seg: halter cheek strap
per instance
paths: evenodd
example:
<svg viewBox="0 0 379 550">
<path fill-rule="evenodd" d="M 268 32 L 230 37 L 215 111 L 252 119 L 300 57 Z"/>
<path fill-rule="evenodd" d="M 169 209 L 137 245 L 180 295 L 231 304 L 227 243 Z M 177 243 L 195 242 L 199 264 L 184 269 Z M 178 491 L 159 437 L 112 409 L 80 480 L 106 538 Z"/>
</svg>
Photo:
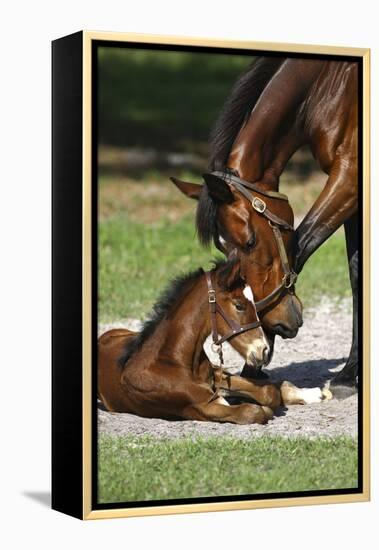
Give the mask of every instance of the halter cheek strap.
<svg viewBox="0 0 379 550">
<path fill-rule="evenodd" d="M 240 326 L 235 320 L 230 318 L 216 300 L 216 291 L 213 289 L 211 272 L 207 271 L 205 274 L 208 290 L 208 300 L 210 311 L 212 337 L 213 343 L 215 347 L 220 346 L 225 342 L 242 333 L 262 326 L 259 320 L 252 323 Z M 217 325 L 217 318 L 216 320 L 217 313 L 220 314 L 231 330 L 219 339 Z"/>
<path fill-rule="evenodd" d="M 220 387 L 222 379 L 222 370 L 224 363 L 222 345 L 225 341 L 229 340 L 238 335 L 261 326 L 261 324 L 259 320 L 249 324 L 241 326 L 233 319 L 229 317 L 221 306 L 217 303 L 216 292 L 212 284 L 212 275 L 210 271 L 204 272 L 208 290 L 208 300 L 210 312 L 212 341 L 212 350 L 219 355 L 219 367 L 213 366 L 213 368 L 219 371 L 214 380 L 214 393 L 211 399 L 211 401 L 220 396 Z M 216 314 L 220 314 L 231 330 L 225 335 L 219 338 L 218 334 Z"/>
</svg>

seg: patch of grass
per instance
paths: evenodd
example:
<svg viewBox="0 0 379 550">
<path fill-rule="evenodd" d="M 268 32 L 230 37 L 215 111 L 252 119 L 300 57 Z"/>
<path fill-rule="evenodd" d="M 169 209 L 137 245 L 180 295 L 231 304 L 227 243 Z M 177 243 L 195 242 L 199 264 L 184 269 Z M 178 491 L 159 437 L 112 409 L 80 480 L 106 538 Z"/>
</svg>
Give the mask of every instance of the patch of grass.
<svg viewBox="0 0 379 550">
<path fill-rule="evenodd" d="M 333 299 L 337 302 L 344 298 L 351 296 L 351 290 L 349 276 L 344 232 L 341 230 L 326 241 L 311 257 L 305 265 L 300 275 L 296 289 L 297 294 L 305 306 L 316 306 L 323 296 Z"/>
<path fill-rule="evenodd" d="M 279 437 L 265 436 L 249 440 L 226 438 L 163 440 L 155 440 L 149 437 L 117 437 L 102 435 L 99 440 L 99 471 L 98 480 L 99 502 L 106 503 L 214 496 L 273 493 L 357 487 L 357 471 L 358 449 L 356 440 L 348 437 L 329 439 L 321 438 L 310 440 L 305 438 L 289 439 Z"/>
<path fill-rule="evenodd" d="M 212 257 L 217 257 L 216 249 L 209 251 L 202 248 L 196 237 L 193 216 L 188 216 L 174 223 L 162 218 L 158 223 L 151 225 L 130 221 L 127 216 L 120 216 L 99 224 L 99 298 L 98 302 L 100 323 L 128 317 L 143 318 L 150 310 L 153 304 L 170 280 L 174 277 L 201 266 L 206 268 L 211 266 Z"/>
<path fill-rule="evenodd" d="M 194 215 L 196 205 L 195 201 L 187 198 L 179 191 L 169 179 L 169 176 L 157 170 L 145 170 L 143 176 L 143 181 L 119 176 L 102 175 L 99 179 L 99 212 L 101 221 L 120 216 L 127 216 L 133 221 L 138 221 L 151 225 L 162 219 L 176 221 L 186 215 Z M 201 178 L 188 171 L 179 171 L 173 170 L 172 173 L 179 178 L 196 183 L 201 183 Z"/>
<path fill-rule="evenodd" d="M 188 214 L 176 221 L 160 218 L 155 224 L 145 224 L 134 221 L 126 213 L 111 217 L 99 223 L 99 322 L 106 322 L 129 317 L 143 318 L 149 311 L 161 292 L 173 277 L 199 267 L 207 268 L 211 266 L 212 258 L 221 257 L 221 253 L 214 248 L 210 251 L 201 247 L 196 236 L 193 214 Z M 327 241 L 308 262 L 299 278 L 297 292 L 306 307 L 316 305 L 323 296 L 340 299 L 350 294 L 344 235 L 340 232 Z"/>
</svg>

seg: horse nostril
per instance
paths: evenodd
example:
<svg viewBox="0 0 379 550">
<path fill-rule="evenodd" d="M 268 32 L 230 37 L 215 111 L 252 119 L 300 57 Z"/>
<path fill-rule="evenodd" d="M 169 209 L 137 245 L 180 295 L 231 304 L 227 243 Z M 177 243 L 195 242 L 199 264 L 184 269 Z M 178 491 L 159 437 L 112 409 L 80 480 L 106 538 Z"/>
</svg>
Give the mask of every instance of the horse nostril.
<svg viewBox="0 0 379 550">
<path fill-rule="evenodd" d="M 298 331 L 298 326 L 292 328 L 287 326 L 280 323 L 278 323 L 273 327 L 276 334 L 280 336 L 285 339 L 290 338 L 292 338 L 296 336 Z"/>
</svg>

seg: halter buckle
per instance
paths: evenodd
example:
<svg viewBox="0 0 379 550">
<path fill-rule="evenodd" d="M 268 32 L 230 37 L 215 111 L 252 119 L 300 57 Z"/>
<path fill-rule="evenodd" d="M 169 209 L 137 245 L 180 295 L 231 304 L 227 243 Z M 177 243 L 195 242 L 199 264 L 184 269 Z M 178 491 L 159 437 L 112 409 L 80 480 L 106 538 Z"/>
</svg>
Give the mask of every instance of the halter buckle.
<svg viewBox="0 0 379 550">
<path fill-rule="evenodd" d="M 251 203 L 253 208 L 258 212 L 262 214 L 266 209 L 266 204 L 263 200 L 258 197 L 254 197 L 252 203 Z"/>
<path fill-rule="evenodd" d="M 287 289 L 291 288 L 296 282 L 297 280 L 297 274 L 293 271 L 291 271 L 291 272 L 284 275 L 282 280 L 283 286 Z"/>
<path fill-rule="evenodd" d="M 208 290 L 208 299 L 209 303 L 215 303 L 216 301 L 216 295 L 215 290 L 211 289 L 212 290 Z"/>
</svg>

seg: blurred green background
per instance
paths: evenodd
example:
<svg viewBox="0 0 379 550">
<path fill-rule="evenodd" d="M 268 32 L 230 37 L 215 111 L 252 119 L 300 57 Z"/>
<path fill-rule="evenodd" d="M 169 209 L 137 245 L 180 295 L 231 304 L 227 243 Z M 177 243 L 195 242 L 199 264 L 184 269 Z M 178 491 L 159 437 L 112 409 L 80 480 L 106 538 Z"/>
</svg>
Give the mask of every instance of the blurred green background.
<svg viewBox="0 0 379 550">
<path fill-rule="evenodd" d="M 136 50 L 117 48 L 101 48 L 99 52 L 98 86 L 99 100 L 99 139 L 101 144 L 125 147 L 137 147 L 179 152 L 188 152 L 203 151 L 208 138 L 209 131 L 232 85 L 240 73 L 250 65 L 253 58 L 244 56 L 181 52 Z"/>
<path fill-rule="evenodd" d="M 194 224 L 195 202 L 184 197 L 169 180 L 169 175 L 201 183 L 201 174 L 207 167 L 209 133 L 236 79 L 254 59 L 246 56 L 154 51 L 106 47 L 100 49 L 98 61 L 99 182 L 99 322 L 110 322 L 131 317 L 142 318 L 148 313 L 159 294 L 172 277 L 200 266 L 209 267 L 212 259 L 221 253 L 202 249 L 197 241 Z M 339 231 L 308 261 L 297 286 L 297 293 L 306 306 L 316 305 L 323 296 L 337 301 L 349 295 L 348 275 L 343 231 Z M 304 215 L 320 192 L 325 179 L 307 150 L 301 150 L 292 159 L 281 179 L 281 191 L 288 194 L 298 221 Z M 328 279 L 324 276 L 328 264 Z"/>
</svg>

